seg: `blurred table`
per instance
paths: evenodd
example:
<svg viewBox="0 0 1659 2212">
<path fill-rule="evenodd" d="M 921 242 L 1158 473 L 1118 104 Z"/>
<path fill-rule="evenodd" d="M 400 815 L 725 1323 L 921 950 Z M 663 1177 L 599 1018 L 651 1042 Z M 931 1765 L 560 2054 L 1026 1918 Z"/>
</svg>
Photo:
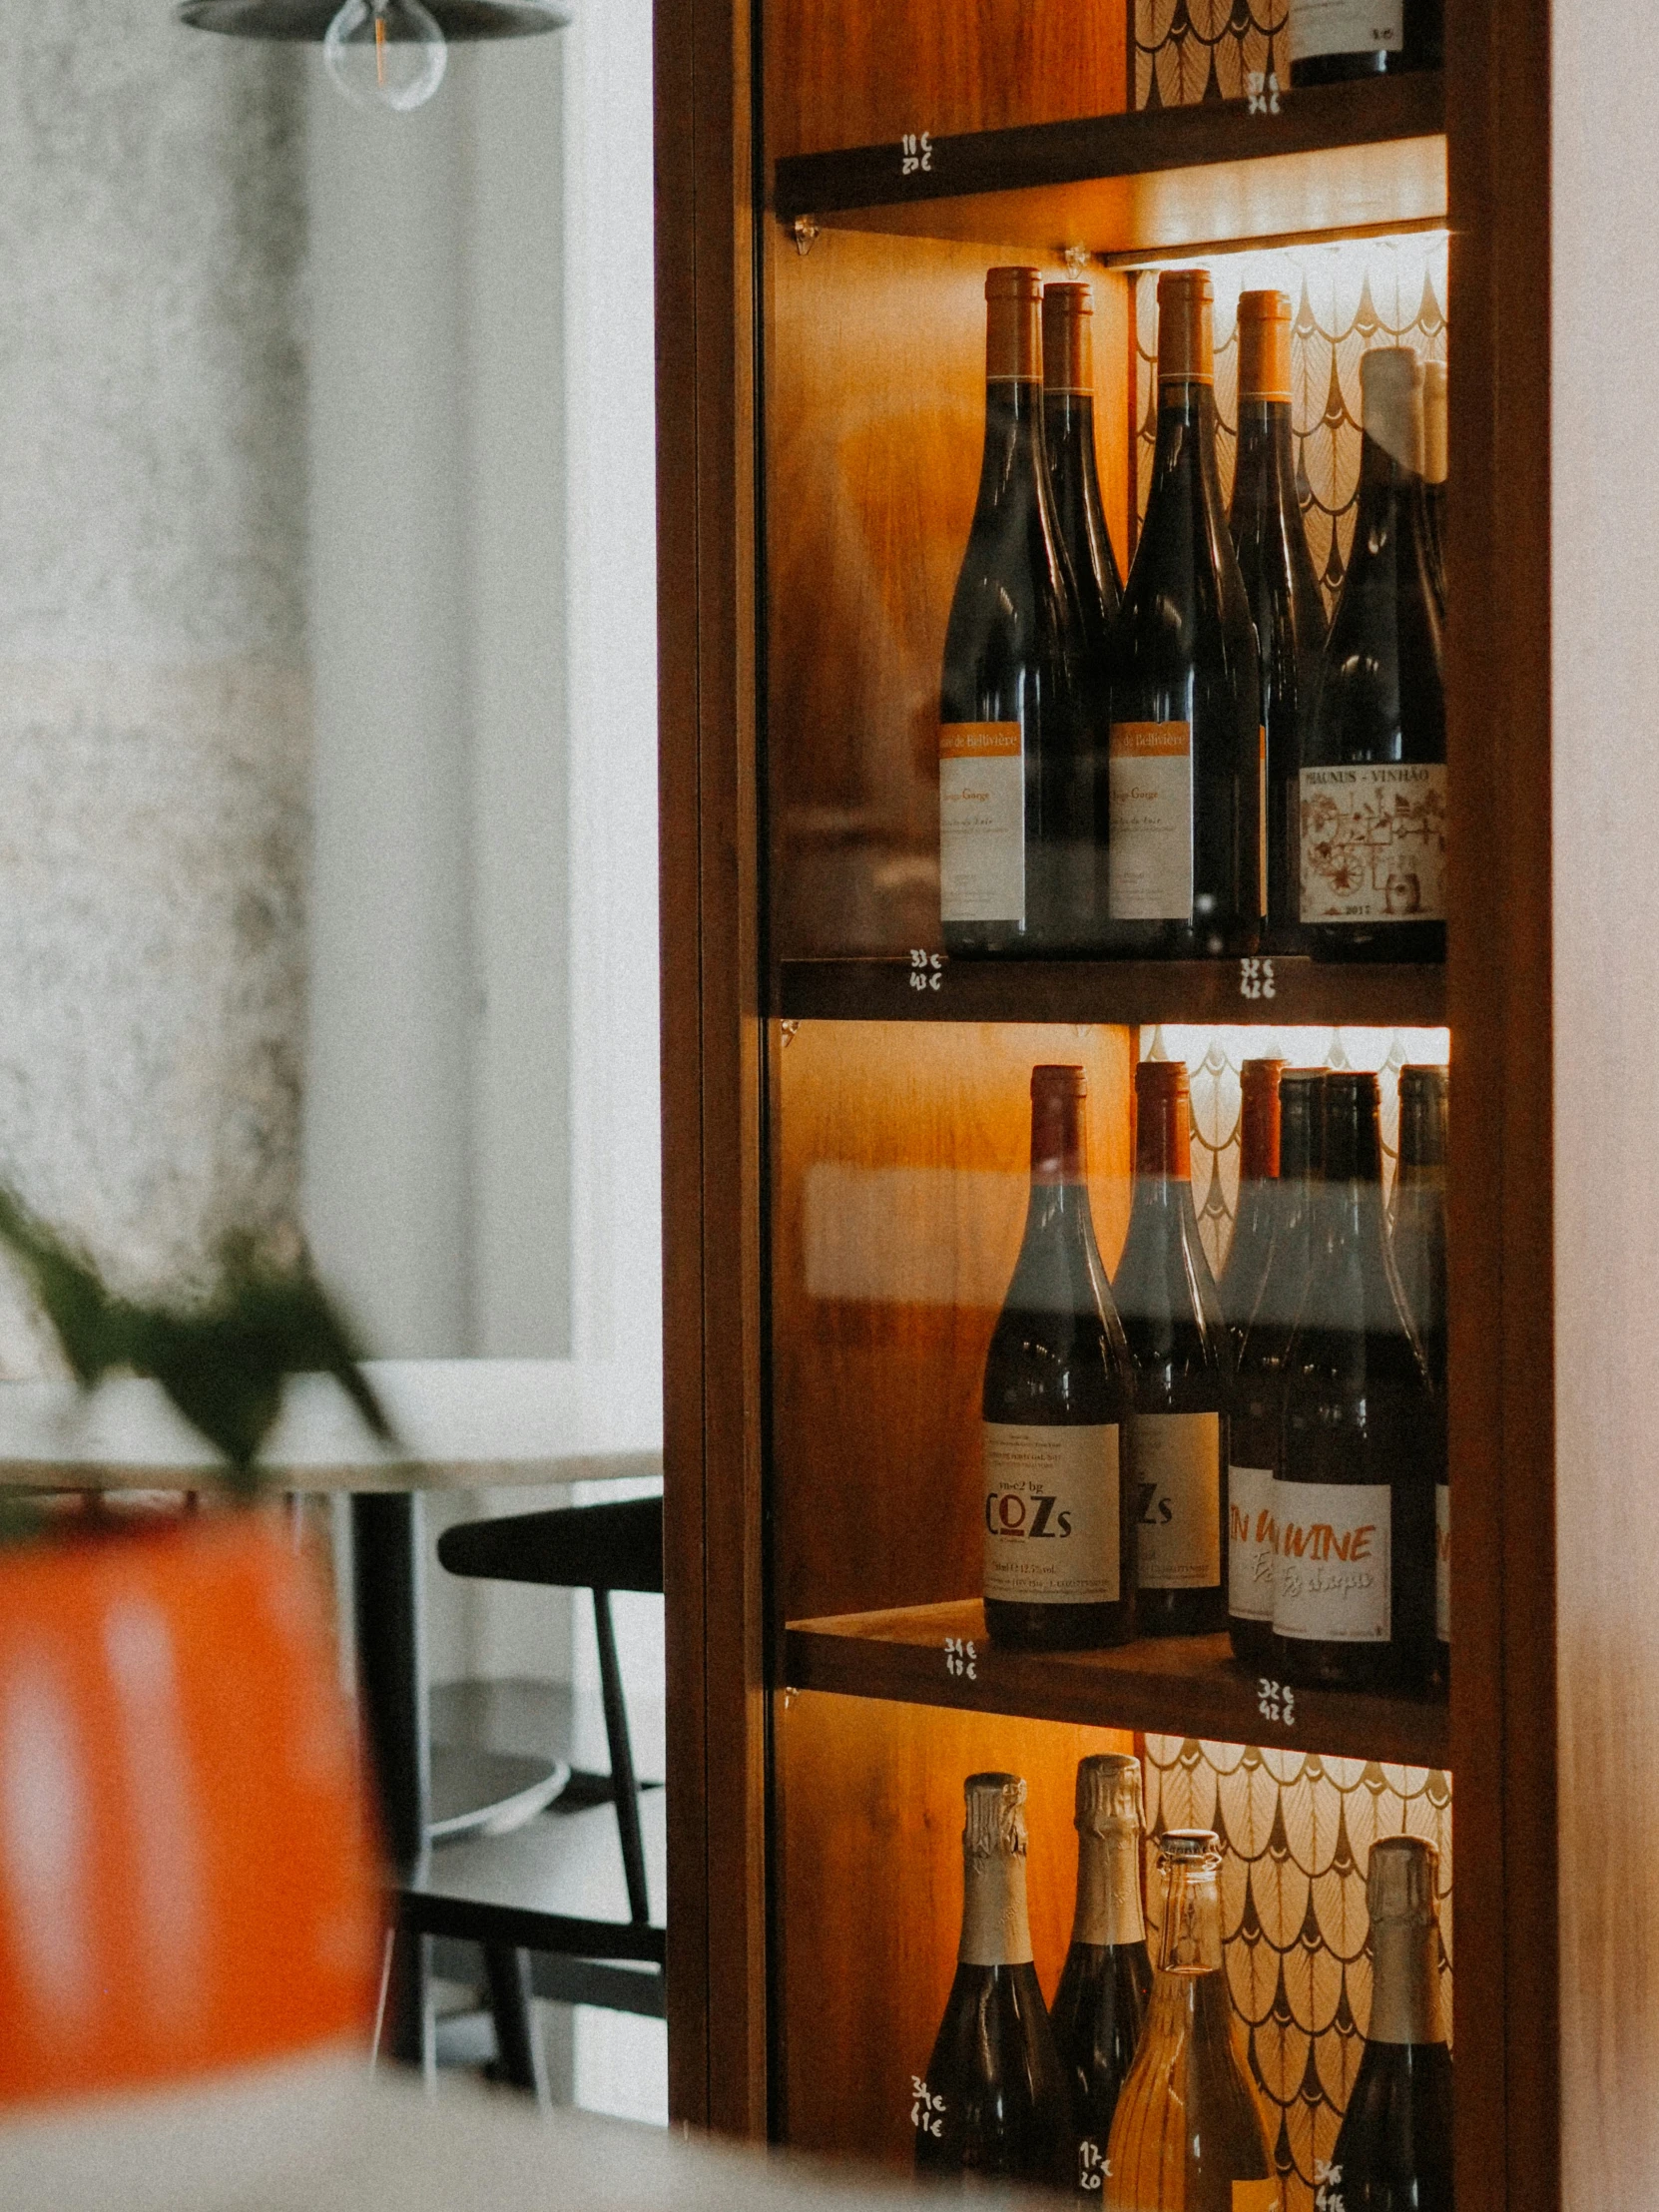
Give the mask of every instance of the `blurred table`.
<svg viewBox="0 0 1659 2212">
<path fill-rule="evenodd" d="M 237 2084 L 97 2103 L 41 2118 L 0 2117 L 0 2204 L 46 2212 L 764 2212 L 913 2209 L 918 2197 L 899 2177 L 860 2182 L 765 2153 L 723 2148 L 673 2132 L 566 2111 L 539 2116 L 521 2101 L 456 2085 L 431 2098 L 403 2078 L 368 2077 L 359 2061 L 321 2067 L 313 2060 Z"/>
</svg>

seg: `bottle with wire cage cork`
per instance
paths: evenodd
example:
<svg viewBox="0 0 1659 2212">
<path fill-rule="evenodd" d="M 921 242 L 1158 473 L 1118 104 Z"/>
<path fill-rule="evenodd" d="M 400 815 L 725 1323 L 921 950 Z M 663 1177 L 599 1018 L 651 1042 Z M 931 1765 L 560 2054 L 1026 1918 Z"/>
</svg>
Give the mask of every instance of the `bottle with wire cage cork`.
<svg viewBox="0 0 1659 2212">
<path fill-rule="evenodd" d="M 1164 1920 L 1149 2016 L 1134 2066 L 1120 2096 L 1109 2142 L 1105 2202 L 1108 2212 L 1284 2212 L 1283 2188 L 1274 2168 L 1263 2104 L 1248 2070 L 1223 1963 L 1218 1838 L 1212 1831 L 1167 1831 L 1158 1845 L 1164 1889 Z"/>
<path fill-rule="evenodd" d="M 917 2174 L 1071 2187 L 1074 2147 L 1071 2100 L 1033 1962 L 1026 1900 L 1025 1781 L 1015 1775 L 995 1772 L 968 1776 L 965 1786 L 963 1917 L 956 1971 L 925 2075 L 911 2077 Z"/>
</svg>

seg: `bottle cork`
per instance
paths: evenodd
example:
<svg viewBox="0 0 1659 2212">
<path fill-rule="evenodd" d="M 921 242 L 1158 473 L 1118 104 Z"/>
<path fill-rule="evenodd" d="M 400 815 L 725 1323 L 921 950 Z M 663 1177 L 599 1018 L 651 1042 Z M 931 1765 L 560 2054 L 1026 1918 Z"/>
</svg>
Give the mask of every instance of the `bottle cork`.
<svg viewBox="0 0 1659 2212">
<path fill-rule="evenodd" d="M 1143 1825 L 1142 1772 L 1139 1760 L 1132 1755 L 1092 1755 L 1081 1760 L 1077 1769 L 1075 1825 L 1079 1832 L 1105 1836 L 1114 1830 L 1129 1829 L 1138 1833 Z"/>
</svg>

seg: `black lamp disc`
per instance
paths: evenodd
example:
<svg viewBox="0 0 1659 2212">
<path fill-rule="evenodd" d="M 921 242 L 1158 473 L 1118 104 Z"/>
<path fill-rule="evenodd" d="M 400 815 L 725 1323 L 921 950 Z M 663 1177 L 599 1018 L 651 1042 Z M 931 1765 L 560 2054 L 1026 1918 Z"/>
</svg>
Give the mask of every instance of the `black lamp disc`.
<svg viewBox="0 0 1659 2212">
<path fill-rule="evenodd" d="M 185 0 L 176 8 L 177 19 L 189 26 L 245 38 L 321 43 L 341 0 Z M 565 27 L 570 21 L 569 7 L 559 4 L 538 5 L 532 0 L 423 0 L 448 42 L 460 42 L 537 34 Z"/>
</svg>

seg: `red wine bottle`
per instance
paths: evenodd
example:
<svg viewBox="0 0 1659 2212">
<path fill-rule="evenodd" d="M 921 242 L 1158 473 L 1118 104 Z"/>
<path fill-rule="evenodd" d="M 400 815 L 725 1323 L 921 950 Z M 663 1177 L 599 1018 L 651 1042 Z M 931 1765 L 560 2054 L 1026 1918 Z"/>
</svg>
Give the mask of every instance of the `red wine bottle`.
<svg viewBox="0 0 1659 2212">
<path fill-rule="evenodd" d="M 1087 1085 L 1081 1066 L 1038 1066 L 1032 1070 L 1031 1186 L 1024 1240 L 987 1355 L 982 1397 L 984 1593 L 987 1630 L 993 1642 L 1025 1649 L 1071 1649 L 1126 1642 L 1135 1634 L 1134 1527 L 1122 1443 L 1134 1396 L 1126 1344 L 1095 1240 L 1089 1201 L 1082 1110 Z"/>
<path fill-rule="evenodd" d="M 1077 1892 L 1073 1931 L 1051 2013 L 1057 2047 L 1070 2081 L 1078 2136 L 1076 2178 L 1079 2194 L 1099 2200 L 1113 2115 L 1140 2039 L 1152 1983 L 1141 1897 L 1142 1798 L 1140 1762 L 1132 1756 L 1109 1754 L 1086 1757 L 1077 1770 L 1075 1824 L 1079 1840 Z"/>
<path fill-rule="evenodd" d="M 924 2077 L 911 2076 L 916 2172 L 1071 2187 L 1075 2136 L 1070 2095 L 1032 1959 L 1026 1897 L 1025 1782 L 1011 1774 L 987 1773 L 968 1777 L 965 1784 L 964 1903 L 957 1968 Z"/>
<path fill-rule="evenodd" d="M 1273 1625 L 1277 1561 L 1276 1483 L 1281 1451 L 1284 1364 L 1309 1283 L 1313 1238 L 1314 1179 L 1319 1168 L 1324 1070 L 1285 1070 L 1280 1077 L 1279 1176 L 1274 1187 L 1279 1207 L 1268 1272 L 1237 1359 L 1229 1423 L 1229 1627 L 1235 1656 L 1248 1666 L 1266 1668 L 1275 1657 Z"/>
<path fill-rule="evenodd" d="M 1391 1249 L 1406 1308 L 1415 1326 L 1443 1415 L 1446 1373 L 1446 1247 L 1444 1197 L 1449 1071 L 1441 1065 L 1408 1065 L 1400 1069 L 1398 1163 L 1390 1213 Z M 1448 1677 L 1450 1632 L 1450 1501 L 1447 1463 L 1442 1455 L 1435 1495 L 1435 1590 L 1436 1686 Z"/>
<path fill-rule="evenodd" d="M 1087 949 L 1096 939 L 1095 776 L 1097 737 L 1088 706 L 1084 647 L 1070 567 L 1061 548 L 1045 462 L 1040 331 L 1041 281 L 1035 269 L 1007 268 L 988 272 L 985 436 L 978 499 L 947 623 L 941 687 L 939 767 L 941 914 L 946 947 L 954 955 Z"/>
<path fill-rule="evenodd" d="M 1445 498 L 1448 469 L 1448 392 L 1446 364 L 1430 360 L 1423 363 L 1423 496 L 1432 578 L 1442 619 L 1446 608 L 1445 547 Z"/>
<path fill-rule="evenodd" d="M 1217 1290 L 1228 1334 L 1230 1355 L 1236 1357 L 1268 1273 L 1277 1218 L 1280 1141 L 1279 1081 L 1285 1062 L 1275 1059 L 1251 1059 L 1241 1066 L 1241 1157 L 1234 1234 Z"/>
<path fill-rule="evenodd" d="M 1445 957 L 1445 731 L 1440 622 L 1429 557 L 1421 484 L 1421 372 L 1407 348 L 1381 348 L 1362 356 L 1363 423 L 1360 497 L 1348 570 L 1325 650 L 1316 712 L 1305 730 L 1301 776 L 1301 918 L 1317 957 L 1438 962 Z"/>
<path fill-rule="evenodd" d="M 1043 412 L 1046 455 L 1060 542 L 1070 563 L 1076 588 L 1085 647 L 1093 670 L 1104 684 L 1122 596 L 1122 584 L 1100 494 L 1095 436 L 1092 336 L 1093 292 L 1088 282 L 1046 283 L 1042 297 Z"/>
<path fill-rule="evenodd" d="M 1378 1078 L 1345 1070 L 1328 1073 L 1324 1082 L 1323 1171 L 1316 1195 L 1316 1252 L 1302 1316 L 1286 1358 L 1282 1452 L 1275 1492 L 1278 1550 L 1275 1596 L 1275 1644 L 1286 1678 L 1296 1683 L 1360 1689 L 1422 1689 L 1433 1651 L 1434 1491 L 1444 1466 L 1444 1421 L 1393 1269 L 1382 1207 Z"/>
<path fill-rule="evenodd" d="M 1137 1524 L 1139 1630 L 1144 1634 L 1202 1634 L 1226 1626 L 1223 1560 L 1226 1372 L 1223 1328 L 1211 1273 L 1200 1239 L 1190 1185 L 1190 1090 L 1184 1062 L 1141 1062 L 1136 1071 L 1136 1170 L 1130 1222 L 1113 1289 L 1134 1369 L 1134 1412 L 1127 1457 Z"/>
<path fill-rule="evenodd" d="M 1329 2201 L 1339 2201 L 1346 2212 L 1453 2212 L 1452 2065 L 1444 2036 L 1439 1999 L 1439 1943 L 1435 1908 L 1436 1853 L 1430 1843 L 1413 1837 L 1391 1837 L 1372 1845 L 1366 1891 L 1373 1929 L 1373 1986 L 1370 2028 L 1342 2126 L 1329 2163 L 1321 2161 L 1316 2176 Z"/>
<path fill-rule="evenodd" d="M 1162 274 L 1158 286 L 1158 428 L 1147 512 L 1123 601 L 1113 665 L 1109 757 L 1103 792 L 1110 942 L 1121 952 L 1186 957 L 1250 950 L 1259 935 L 1264 905 L 1260 878 L 1261 695 L 1255 631 L 1221 497 L 1216 455 L 1211 283 L 1205 271 Z"/>
<path fill-rule="evenodd" d="M 1299 505 L 1291 416 L 1291 301 L 1283 292 L 1258 289 L 1240 295 L 1238 432 L 1230 526 L 1258 642 L 1265 741 L 1263 833 L 1269 946 L 1278 953 L 1305 950 L 1300 928 L 1299 824 L 1302 720 L 1311 712 L 1327 630 L 1326 612 Z"/>
<path fill-rule="evenodd" d="M 1440 69 L 1443 59 L 1443 17 L 1441 0 L 1291 0 L 1290 19 L 1291 85 L 1297 88 L 1406 71 Z"/>
</svg>

